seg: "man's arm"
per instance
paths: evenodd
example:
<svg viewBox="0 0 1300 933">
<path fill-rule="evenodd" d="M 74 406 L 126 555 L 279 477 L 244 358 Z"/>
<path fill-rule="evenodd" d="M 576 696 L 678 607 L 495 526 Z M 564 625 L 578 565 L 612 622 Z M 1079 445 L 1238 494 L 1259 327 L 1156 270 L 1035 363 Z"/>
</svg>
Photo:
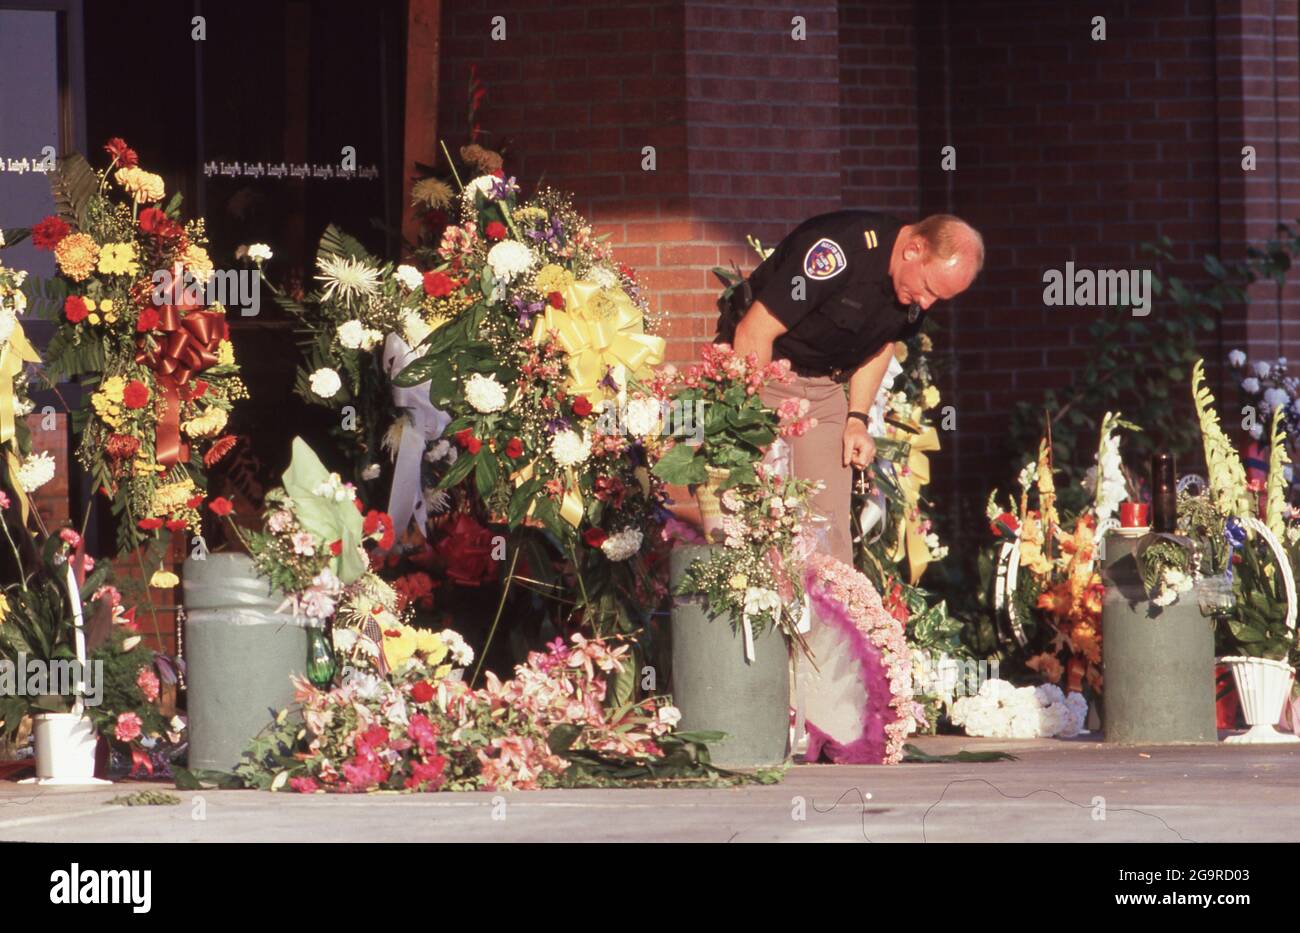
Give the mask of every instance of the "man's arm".
<svg viewBox="0 0 1300 933">
<path fill-rule="evenodd" d="M 742 358 L 753 352 L 757 356 L 759 365 L 763 366 L 772 361 L 773 342 L 789 329 L 774 316 L 768 308 L 760 301 L 755 300 L 737 326 L 734 338 L 734 349 Z"/>
<path fill-rule="evenodd" d="M 894 351 L 894 345 L 891 341 L 855 371 L 849 382 L 849 411 L 868 412 L 876 397 Z M 859 419 L 851 418 L 846 420 L 843 436 L 843 462 L 845 466 L 851 465 L 859 469 L 865 469 L 875 457 L 875 442 L 869 435 L 866 425 Z"/>
</svg>

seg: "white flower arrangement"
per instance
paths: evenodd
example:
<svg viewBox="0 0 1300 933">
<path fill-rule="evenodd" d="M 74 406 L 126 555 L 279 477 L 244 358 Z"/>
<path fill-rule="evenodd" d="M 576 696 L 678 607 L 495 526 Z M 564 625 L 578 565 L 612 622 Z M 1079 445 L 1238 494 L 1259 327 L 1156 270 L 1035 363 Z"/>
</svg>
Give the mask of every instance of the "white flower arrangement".
<svg viewBox="0 0 1300 933">
<path fill-rule="evenodd" d="M 1020 739 L 1075 735 L 1083 730 L 1088 710 L 1087 702 L 1081 693 L 1073 692 L 1066 697 L 1059 687 L 1051 684 L 1016 688 L 1007 681 L 992 678 L 982 684 L 977 695 L 958 699 L 952 706 L 951 719 L 954 724 L 962 726 L 968 735 Z"/>
<path fill-rule="evenodd" d="M 28 455 L 17 472 L 17 482 L 25 492 L 32 493 L 47 483 L 54 477 L 56 470 L 56 463 L 50 452 L 42 451 L 33 453 Z"/>
<path fill-rule="evenodd" d="M 466 401 L 477 411 L 486 414 L 502 410 L 506 404 L 506 389 L 496 381 L 495 375 L 485 376 L 479 373 L 474 373 L 465 383 L 464 389 Z"/>
<path fill-rule="evenodd" d="M 336 331 L 340 344 L 348 349 L 368 351 L 378 344 L 383 336 L 378 330 L 368 328 L 359 320 L 354 319 L 341 324 Z"/>
<path fill-rule="evenodd" d="M 311 392 L 323 399 L 328 399 L 334 397 L 342 387 L 341 379 L 338 373 L 333 369 L 326 367 L 317 370 L 310 375 L 309 382 Z"/>
</svg>

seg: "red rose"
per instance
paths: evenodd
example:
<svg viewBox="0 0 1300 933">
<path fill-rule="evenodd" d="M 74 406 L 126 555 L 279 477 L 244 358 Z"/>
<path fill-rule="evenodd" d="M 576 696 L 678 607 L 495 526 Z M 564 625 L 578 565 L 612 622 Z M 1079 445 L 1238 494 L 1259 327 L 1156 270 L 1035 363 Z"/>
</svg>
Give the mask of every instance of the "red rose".
<svg viewBox="0 0 1300 933">
<path fill-rule="evenodd" d="M 454 436 L 458 444 L 467 450 L 470 454 L 477 454 L 481 448 L 482 442 L 473 436 L 472 429 L 467 428 L 457 432 Z"/>
<path fill-rule="evenodd" d="M 132 380 L 126 386 L 123 392 L 123 404 L 130 409 L 141 409 L 148 403 L 150 395 L 148 387 L 143 383 L 137 380 Z"/>
<path fill-rule="evenodd" d="M 426 681 L 420 681 L 413 686 L 411 690 L 411 696 L 414 701 L 418 703 L 426 703 L 433 699 L 434 693 L 433 687 Z"/>
<path fill-rule="evenodd" d="M 233 504 L 227 499 L 223 497 L 218 497 L 209 502 L 209 508 L 216 516 L 223 517 L 233 512 Z"/>
<path fill-rule="evenodd" d="M 426 295 L 433 297 L 443 297 L 451 293 L 454 287 L 452 279 L 445 272 L 425 272 L 423 279 L 423 285 Z"/>
<path fill-rule="evenodd" d="M 447 578 L 457 585 L 477 587 L 497 579 L 502 561 L 492 560 L 493 534 L 467 514 L 460 512 L 450 528 L 445 530 L 436 547 L 436 555 L 445 566 Z"/>
<path fill-rule="evenodd" d="M 592 410 L 592 403 L 584 396 L 576 396 L 572 402 L 572 410 L 574 414 L 579 417 L 584 417 L 590 414 Z"/>
<path fill-rule="evenodd" d="M 547 295 L 547 300 L 551 307 L 557 309 L 563 309 L 565 306 L 565 302 L 561 293 L 557 291 L 552 291 Z"/>
<path fill-rule="evenodd" d="M 339 556 L 342 551 L 342 539 L 337 539 L 329 544 L 329 548 L 333 556 Z"/>
<path fill-rule="evenodd" d="M 145 531 L 153 531 L 163 526 L 164 520 L 160 518 L 153 518 L 140 519 L 137 523 L 139 529 Z"/>
<path fill-rule="evenodd" d="M 71 230 L 68 224 L 58 217 L 51 215 L 36 224 L 32 229 L 32 240 L 35 248 L 52 251 L 64 237 L 70 234 Z"/>
<path fill-rule="evenodd" d="M 149 207 L 141 210 L 138 220 L 138 224 L 142 232 L 149 234 L 158 232 L 164 221 L 167 219 L 165 214 L 161 209 L 154 207 Z"/>
<path fill-rule="evenodd" d="M 165 524 L 168 530 L 173 533 L 179 533 L 184 531 L 187 526 L 187 521 L 180 519 L 174 519 L 166 522 Z"/>
<path fill-rule="evenodd" d="M 103 148 L 113 158 L 119 167 L 133 167 L 138 165 L 138 154 L 128 146 L 126 142 L 120 137 L 116 137 L 109 140 Z"/>
<path fill-rule="evenodd" d="M 74 295 L 68 297 L 65 301 L 64 313 L 67 320 L 73 323 L 77 323 L 85 319 L 89 313 L 89 309 L 83 298 L 79 296 Z"/>
<path fill-rule="evenodd" d="M 524 452 L 524 447 L 522 441 L 517 437 L 513 437 L 507 442 L 506 451 L 507 456 L 513 459 L 521 456 Z"/>
<path fill-rule="evenodd" d="M 600 528 L 594 527 L 586 530 L 582 536 L 585 543 L 589 546 L 594 548 L 598 548 L 607 540 L 608 536 L 606 532 Z"/>
<path fill-rule="evenodd" d="M 504 224 L 498 221 L 493 221 L 486 225 L 484 233 L 489 240 L 496 241 L 504 239 L 508 232 Z"/>
<path fill-rule="evenodd" d="M 160 316 L 157 310 L 152 307 L 146 307 L 141 311 L 137 321 L 136 328 L 137 332 L 146 332 L 156 329 L 160 324 Z"/>
</svg>

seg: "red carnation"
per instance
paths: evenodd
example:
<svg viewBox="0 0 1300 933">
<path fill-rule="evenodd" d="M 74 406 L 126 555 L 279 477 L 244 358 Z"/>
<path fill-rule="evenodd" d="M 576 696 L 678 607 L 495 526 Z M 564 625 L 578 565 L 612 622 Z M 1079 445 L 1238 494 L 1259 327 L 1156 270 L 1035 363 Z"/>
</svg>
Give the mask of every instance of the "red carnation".
<svg viewBox="0 0 1300 933">
<path fill-rule="evenodd" d="M 223 517 L 233 512 L 233 504 L 227 499 L 223 497 L 218 497 L 209 502 L 209 508 L 216 516 Z"/>
<path fill-rule="evenodd" d="M 203 494 L 198 494 L 186 501 L 186 506 L 191 509 L 197 509 L 202 504 L 203 498 Z"/>
<path fill-rule="evenodd" d="M 160 324 L 160 316 L 157 310 L 152 307 L 146 307 L 141 311 L 137 321 L 136 328 L 137 332 L 146 332 L 156 329 Z"/>
<path fill-rule="evenodd" d="M 486 227 L 484 232 L 488 240 L 497 241 L 504 239 L 507 234 L 507 230 L 504 224 L 498 221 L 492 221 Z"/>
<path fill-rule="evenodd" d="M 337 539 L 329 544 L 330 551 L 333 556 L 339 556 L 342 551 L 342 539 Z"/>
<path fill-rule="evenodd" d="M 423 279 L 423 285 L 426 295 L 433 297 L 443 297 L 451 293 L 454 286 L 453 281 L 445 272 L 425 272 Z"/>
<path fill-rule="evenodd" d="M 108 141 L 104 149 L 115 161 L 119 167 L 133 167 L 138 165 L 138 154 L 128 146 L 124 139 L 116 137 Z"/>
<path fill-rule="evenodd" d="M 165 524 L 168 530 L 173 533 L 179 533 L 185 530 L 187 526 L 187 522 L 182 519 L 174 519 L 166 522 Z"/>
<path fill-rule="evenodd" d="M 482 442 L 478 439 L 474 437 L 470 437 L 466 444 L 466 449 L 471 455 L 475 455 L 481 450 Z"/>
<path fill-rule="evenodd" d="M 368 537 L 379 533 L 378 541 L 381 550 L 389 550 L 393 545 L 395 536 L 392 519 L 388 514 L 371 509 L 363 521 L 363 534 Z"/>
<path fill-rule="evenodd" d="M 139 520 L 137 523 L 139 529 L 145 531 L 152 531 L 162 527 L 164 523 L 163 519 L 154 517 Z"/>
<path fill-rule="evenodd" d="M 521 456 L 524 452 L 524 447 L 522 441 L 517 437 L 513 437 L 507 442 L 506 451 L 507 456 L 513 459 Z"/>
<path fill-rule="evenodd" d="M 148 403 L 150 395 L 148 387 L 138 380 L 131 380 L 123 391 L 123 404 L 129 409 L 141 409 Z"/>
<path fill-rule="evenodd" d="M 456 442 L 470 453 L 474 454 L 478 453 L 481 448 L 481 441 L 473 436 L 472 429 L 467 428 L 459 431 L 454 435 Z"/>
<path fill-rule="evenodd" d="M 73 323 L 77 323 L 85 319 L 89 313 L 89 309 L 83 298 L 79 296 L 73 295 L 68 297 L 65 301 L 64 313 L 67 320 Z"/>
<path fill-rule="evenodd" d="M 72 228 L 58 216 L 50 215 L 35 225 L 32 230 L 32 238 L 33 244 L 36 248 L 46 250 L 53 250 L 63 238 L 70 234 Z"/>
<path fill-rule="evenodd" d="M 584 396 L 576 396 L 572 402 L 572 410 L 574 414 L 579 417 L 585 417 L 592 412 L 592 403 Z"/>
<path fill-rule="evenodd" d="M 606 532 L 602 529 L 597 527 L 592 527 L 583 532 L 582 538 L 589 547 L 598 548 L 607 540 L 608 536 Z"/>
<path fill-rule="evenodd" d="M 426 703 L 433 699 L 434 693 L 433 687 L 426 681 L 420 681 L 411 688 L 411 698 L 418 703 Z"/>
<path fill-rule="evenodd" d="M 138 220 L 138 224 L 142 232 L 149 234 L 158 233 L 167 219 L 165 213 L 157 207 L 147 207 L 141 211 Z"/>
<path fill-rule="evenodd" d="M 557 309 L 563 309 L 565 306 L 565 302 L 561 293 L 557 291 L 553 291 L 548 294 L 547 300 L 551 307 Z"/>
</svg>

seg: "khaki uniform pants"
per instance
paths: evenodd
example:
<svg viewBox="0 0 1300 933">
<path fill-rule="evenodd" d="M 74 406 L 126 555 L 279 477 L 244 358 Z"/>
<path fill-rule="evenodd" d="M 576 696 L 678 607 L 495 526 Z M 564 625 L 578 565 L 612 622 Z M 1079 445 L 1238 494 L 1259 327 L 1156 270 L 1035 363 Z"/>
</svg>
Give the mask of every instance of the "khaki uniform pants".
<svg viewBox="0 0 1300 933">
<path fill-rule="evenodd" d="M 823 487 L 813 500 L 813 510 L 830 520 L 824 552 L 850 566 L 854 565 L 850 518 L 851 502 L 852 468 L 843 464 L 843 435 L 848 409 L 846 386 L 830 378 L 797 376 L 788 384 L 770 383 L 761 396 L 764 404 L 774 409 L 787 399 L 807 399 L 810 404 L 809 416 L 817 419 L 817 426 L 802 436 L 786 439 L 792 449 L 792 469 L 795 477 L 822 482 Z"/>
</svg>

